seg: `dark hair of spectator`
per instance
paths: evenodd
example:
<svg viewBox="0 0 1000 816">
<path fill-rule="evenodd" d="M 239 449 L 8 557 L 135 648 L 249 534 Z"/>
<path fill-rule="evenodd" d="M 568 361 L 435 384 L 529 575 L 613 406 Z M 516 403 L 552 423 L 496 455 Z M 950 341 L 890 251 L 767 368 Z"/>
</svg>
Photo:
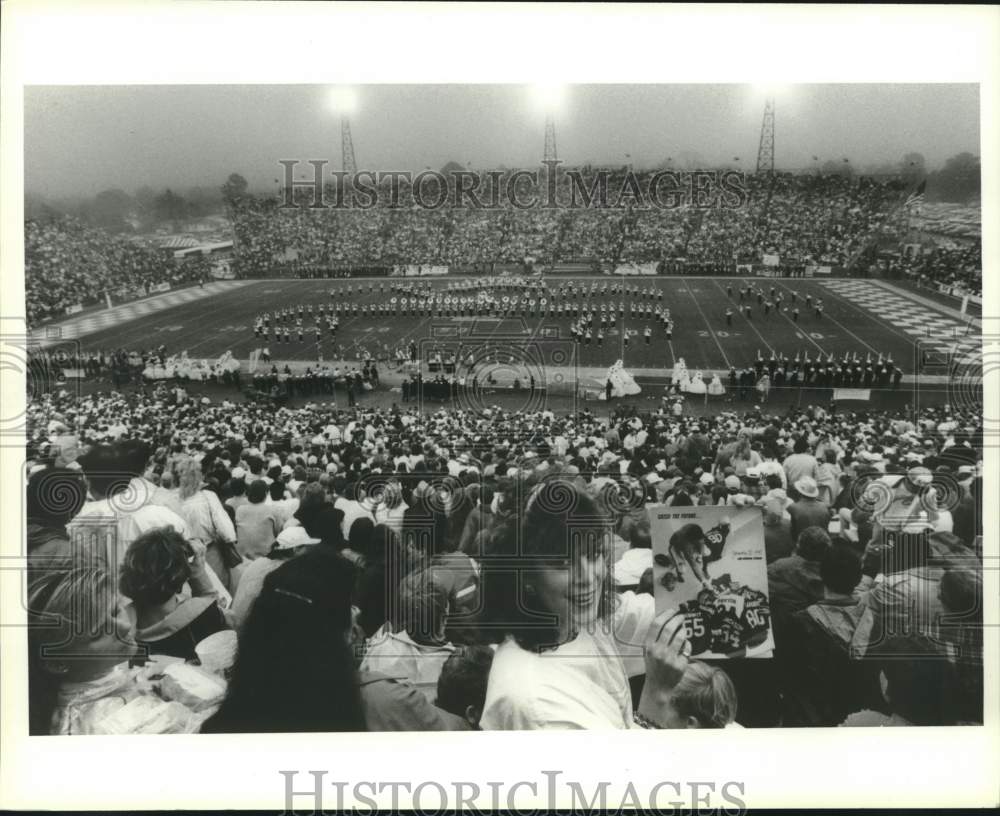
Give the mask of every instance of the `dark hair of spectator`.
<svg viewBox="0 0 1000 816">
<path fill-rule="evenodd" d="M 820 561 L 830 546 L 830 538 L 828 532 L 817 526 L 812 526 L 805 529 L 799 534 L 796 545 L 797 552 L 803 558 L 810 561 Z"/>
<path fill-rule="evenodd" d="M 26 512 L 28 524 L 38 524 L 45 527 L 62 528 L 77 515 L 86 501 L 86 485 L 79 471 L 59 467 L 42 470 L 35 473 L 29 478 L 26 490 Z"/>
<path fill-rule="evenodd" d="M 502 518 L 491 535 L 481 567 L 481 588 L 482 598 L 479 628 L 486 639 L 500 641 L 509 633 L 523 649 L 539 652 L 559 645 L 560 625 L 526 590 L 526 579 L 533 572 L 546 566 L 564 569 L 567 558 L 580 557 L 591 559 L 603 556 L 605 569 L 598 614 L 603 621 L 613 616 L 616 600 L 612 575 L 613 560 L 607 550 L 609 546 L 610 519 L 602 515 L 593 499 L 574 484 L 561 478 L 549 478 L 532 491 L 510 491 L 519 495 L 524 492 L 529 494 L 519 511 Z"/>
<path fill-rule="evenodd" d="M 120 571 L 119 587 L 122 593 L 131 599 L 139 607 L 151 607 L 164 603 L 179 592 L 191 575 L 191 568 L 188 560 L 192 550 L 181 534 L 167 526 L 147 531 L 132 542 L 125 554 Z"/>
<path fill-rule="evenodd" d="M 264 502 L 268 495 L 268 485 L 263 479 L 259 479 L 250 483 L 247 489 L 247 496 L 250 503 L 257 504 Z"/>
<path fill-rule="evenodd" d="M 954 667 L 930 639 L 918 636 L 892 638 L 880 648 L 881 668 L 887 680 L 886 694 L 891 711 L 916 726 L 938 726 L 954 724 L 957 683 Z"/>
<path fill-rule="evenodd" d="M 454 653 L 445 661 L 438 679 L 436 705 L 444 710 L 461 717 L 465 718 L 470 707 L 481 713 L 485 703 L 488 679 L 493 657 L 493 651 L 489 646 L 481 645 L 459 646 Z"/>
<path fill-rule="evenodd" d="M 820 560 L 820 574 L 825 586 L 835 592 L 846 595 L 850 595 L 860 582 L 862 575 L 862 564 L 860 556 L 854 548 L 844 543 L 838 543 L 829 547 Z"/>
<path fill-rule="evenodd" d="M 354 567 L 343 557 L 325 548 L 312 548 L 306 553 L 285 563 L 267 576 L 241 632 L 239 651 L 225 699 L 218 712 L 202 726 L 203 733 L 339 732 L 366 730 L 352 650 L 347 639 L 351 624 L 351 588 Z"/>
</svg>

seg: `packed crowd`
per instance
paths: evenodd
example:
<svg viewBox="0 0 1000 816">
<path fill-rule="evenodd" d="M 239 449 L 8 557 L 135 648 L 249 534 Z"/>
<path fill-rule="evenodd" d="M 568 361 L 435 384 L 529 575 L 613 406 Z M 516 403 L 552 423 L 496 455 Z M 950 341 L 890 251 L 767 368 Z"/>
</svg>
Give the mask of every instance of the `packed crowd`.
<svg viewBox="0 0 1000 816">
<path fill-rule="evenodd" d="M 145 295 L 151 287 L 164 283 L 173 285 L 204 279 L 208 270 L 202 259 L 175 263 L 171 257 L 119 236 L 86 226 L 74 219 L 68 217 L 51 223 L 25 222 L 25 285 L 26 315 L 29 325 L 65 315 L 67 309 L 103 301 L 106 293 L 115 301 L 128 300 Z"/>
<path fill-rule="evenodd" d="M 681 258 L 690 263 L 731 265 L 735 262 L 759 262 L 766 253 L 794 261 L 834 265 L 846 263 L 884 224 L 904 190 L 900 183 L 805 174 L 780 173 L 773 176 L 755 175 L 746 176 L 747 202 L 742 206 L 699 208 L 687 203 L 668 209 L 621 206 L 566 209 L 541 208 L 519 209 L 509 204 L 493 209 L 443 207 L 432 210 L 379 206 L 361 211 L 346 209 L 279 208 L 274 200 L 249 199 L 236 215 L 239 267 L 246 276 L 263 275 L 283 267 L 325 267 L 368 262 L 460 265 L 534 261 L 545 264 L 595 258 L 604 263 L 669 261 Z M 518 178 L 518 200 L 545 199 L 545 192 Z M 612 192 L 623 184 L 624 172 L 609 177 L 608 186 Z M 635 172 L 640 187 L 650 185 L 652 171 Z M 312 200 L 312 190 L 295 190 L 305 205 Z"/>
<path fill-rule="evenodd" d="M 947 407 L 911 413 L 835 413 L 814 406 L 777 416 L 755 411 L 698 418 L 622 411 L 609 417 L 531 412 L 306 407 L 291 409 L 111 392 L 82 397 L 54 393 L 30 401 L 27 413 L 28 609 L 46 623 L 31 628 L 31 712 L 33 733 L 291 732 L 295 731 L 871 725 L 938 725 L 982 722 L 982 419 Z M 646 505 L 761 507 L 775 647 L 772 660 L 697 661 L 680 618 L 655 612 L 652 594 L 653 554 Z"/>
<path fill-rule="evenodd" d="M 489 269 L 495 263 L 546 265 L 558 262 L 660 263 L 665 271 L 731 274 L 737 263 L 758 263 L 767 255 L 779 257 L 785 270 L 811 263 L 835 266 L 855 262 L 878 234 L 896 230 L 901 243 L 905 238 L 905 224 L 887 223 L 903 192 L 899 183 L 831 176 L 780 173 L 773 176 L 747 175 L 745 206 L 699 209 L 686 204 L 670 209 L 620 207 L 562 209 L 501 207 L 496 209 L 443 208 L 432 210 L 378 206 L 371 209 L 279 208 L 276 200 L 247 198 L 234 213 L 236 269 L 244 277 L 335 272 L 338 268 L 422 264 Z M 25 222 L 26 311 L 30 325 L 64 315 L 66 310 L 104 300 L 105 292 L 117 301 L 141 297 L 155 285 L 203 280 L 209 271 L 203 258 L 178 262 L 153 249 L 66 218 L 52 223 Z M 981 292 L 981 250 L 974 245 L 963 249 L 938 249 L 916 261 L 901 258 L 896 267 L 935 283 L 960 284 L 974 294 Z M 523 176 L 517 183 L 519 201 L 541 194 Z M 640 185 L 650 183 L 651 172 L 635 173 Z M 622 179 L 612 173 L 608 187 L 614 191 Z"/>
<path fill-rule="evenodd" d="M 891 263 L 891 267 L 900 271 L 924 285 L 932 286 L 940 284 L 964 293 L 982 297 L 982 250 L 981 243 L 977 242 L 965 246 L 955 247 L 937 247 L 926 253 L 908 257 L 904 255 Z"/>
</svg>

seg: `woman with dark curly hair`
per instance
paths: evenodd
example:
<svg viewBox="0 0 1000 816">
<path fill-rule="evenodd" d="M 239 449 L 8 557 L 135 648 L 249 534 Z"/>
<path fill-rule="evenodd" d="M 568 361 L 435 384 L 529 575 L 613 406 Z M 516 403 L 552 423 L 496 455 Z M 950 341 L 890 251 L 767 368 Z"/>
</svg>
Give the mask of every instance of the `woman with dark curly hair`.
<svg viewBox="0 0 1000 816">
<path fill-rule="evenodd" d="M 206 546 L 197 540 L 188 541 L 171 528 L 155 528 L 138 537 L 127 550 L 120 572 L 119 587 L 121 592 L 132 600 L 136 613 L 136 641 L 151 653 L 169 655 L 190 659 L 195 658 L 195 645 L 204 638 L 228 627 L 205 567 Z M 190 585 L 191 595 L 181 594 L 185 583 Z"/>
<path fill-rule="evenodd" d="M 681 616 L 666 614 L 654 619 L 653 597 L 627 592 L 617 596 L 610 573 L 610 522 L 589 495 L 563 478 L 551 478 L 525 488 L 527 499 L 521 511 L 495 533 L 482 562 L 481 589 L 483 595 L 481 633 L 501 642 L 494 657 L 481 724 L 483 730 L 650 728 L 666 727 L 670 713 L 661 709 L 673 686 L 683 677 L 690 653 Z M 646 677 L 638 710 L 633 712 L 629 678 L 645 671 Z"/>
</svg>

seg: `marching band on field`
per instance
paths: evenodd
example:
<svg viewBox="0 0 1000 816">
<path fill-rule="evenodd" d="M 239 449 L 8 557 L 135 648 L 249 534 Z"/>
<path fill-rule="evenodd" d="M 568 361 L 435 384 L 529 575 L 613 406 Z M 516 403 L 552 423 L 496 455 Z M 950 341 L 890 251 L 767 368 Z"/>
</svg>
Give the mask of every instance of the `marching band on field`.
<svg viewBox="0 0 1000 816">
<path fill-rule="evenodd" d="M 620 334 L 626 348 L 632 339 L 641 337 L 646 345 L 652 345 L 655 325 L 667 341 L 672 341 L 674 323 L 661 288 L 616 281 L 568 281 L 550 284 L 543 279 L 506 276 L 448 282 L 445 286 L 435 286 L 429 281 L 405 281 L 354 283 L 330 291 L 330 304 L 300 304 L 261 314 L 254 321 L 255 338 L 278 343 L 304 342 L 310 333 L 318 346 L 326 333 L 333 342 L 343 321 L 356 318 L 432 317 L 569 318 L 571 335 L 576 344 L 603 346 L 607 337 Z M 808 352 L 790 357 L 773 353 L 767 361 L 759 353 L 754 365 L 729 370 L 730 387 L 752 387 L 766 375 L 771 386 L 858 387 L 898 387 L 903 373 L 890 356 L 868 354 L 862 362 L 857 352 L 811 359 Z M 819 320 L 823 314 L 823 299 L 789 289 L 783 294 L 780 287 L 748 283 L 726 284 L 725 291 L 734 304 L 724 311 L 726 326 L 732 326 L 735 312 L 751 320 L 755 303 L 766 318 L 773 312 L 798 323 L 801 304 Z M 471 371 L 473 355 L 460 347 L 449 351 L 431 350 L 427 362 L 430 371 L 454 375 L 464 365 Z M 398 368 L 417 361 L 417 345 L 411 341 L 408 346 L 384 347 L 385 360 L 394 360 Z M 629 322 L 646 321 L 641 328 L 625 329 L 626 314 Z M 380 296 L 375 302 L 361 300 L 376 293 Z M 365 350 L 362 356 L 369 361 L 373 356 Z"/>
<path fill-rule="evenodd" d="M 569 281 L 553 287 L 538 279 L 504 277 L 451 283 L 444 288 L 432 288 L 429 282 L 393 283 L 386 290 L 386 283 L 357 284 L 357 297 L 377 292 L 384 297 L 377 302 L 362 302 L 355 299 L 354 284 L 330 292 L 331 304 L 302 304 L 259 315 L 254 322 L 254 338 L 278 343 L 303 342 L 309 332 L 320 345 L 325 330 L 334 341 L 342 320 L 357 318 L 427 317 L 572 318 L 572 336 L 578 342 L 590 342 L 596 335 L 599 346 L 627 314 L 630 320 L 653 320 L 663 329 L 668 340 L 672 338 L 673 324 L 669 309 L 663 305 L 663 290 L 653 286 L 641 287 L 622 283 Z M 651 342 L 652 330 L 648 325 L 642 331 L 647 343 Z"/>
</svg>

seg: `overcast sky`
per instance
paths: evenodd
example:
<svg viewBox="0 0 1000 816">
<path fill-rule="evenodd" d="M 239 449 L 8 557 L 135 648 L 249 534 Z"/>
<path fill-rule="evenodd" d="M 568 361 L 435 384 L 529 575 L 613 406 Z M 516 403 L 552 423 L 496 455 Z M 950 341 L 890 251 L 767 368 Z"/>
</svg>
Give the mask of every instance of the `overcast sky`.
<svg viewBox="0 0 1000 816">
<path fill-rule="evenodd" d="M 254 86 L 32 86 L 25 89 L 25 189 L 47 196 L 89 195 L 114 188 L 217 186 L 232 172 L 242 173 L 256 190 L 274 189 L 281 159 L 330 159 L 332 169 L 340 169 L 340 116 L 331 108 L 329 87 L 310 85 Z M 558 155 L 566 164 L 607 163 L 651 165 L 692 152 L 711 163 L 741 158 L 741 166 L 754 169 L 765 94 L 760 89 L 739 85 L 579 85 L 566 88 L 555 114 Z M 543 152 L 544 112 L 531 88 L 514 85 L 368 85 L 355 88 L 356 108 L 350 117 L 358 169 L 438 169 L 450 160 L 479 167 L 535 166 Z M 977 85 L 802 85 L 776 89 L 776 164 L 793 169 L 810 165 L 814 154 L 822 160 L 848 158 L 857 166 L 898 160 L 910 150 L 923 153 L 931 170 L 959 151 L 980 154 L 979 93 Z"/>
</svg>

